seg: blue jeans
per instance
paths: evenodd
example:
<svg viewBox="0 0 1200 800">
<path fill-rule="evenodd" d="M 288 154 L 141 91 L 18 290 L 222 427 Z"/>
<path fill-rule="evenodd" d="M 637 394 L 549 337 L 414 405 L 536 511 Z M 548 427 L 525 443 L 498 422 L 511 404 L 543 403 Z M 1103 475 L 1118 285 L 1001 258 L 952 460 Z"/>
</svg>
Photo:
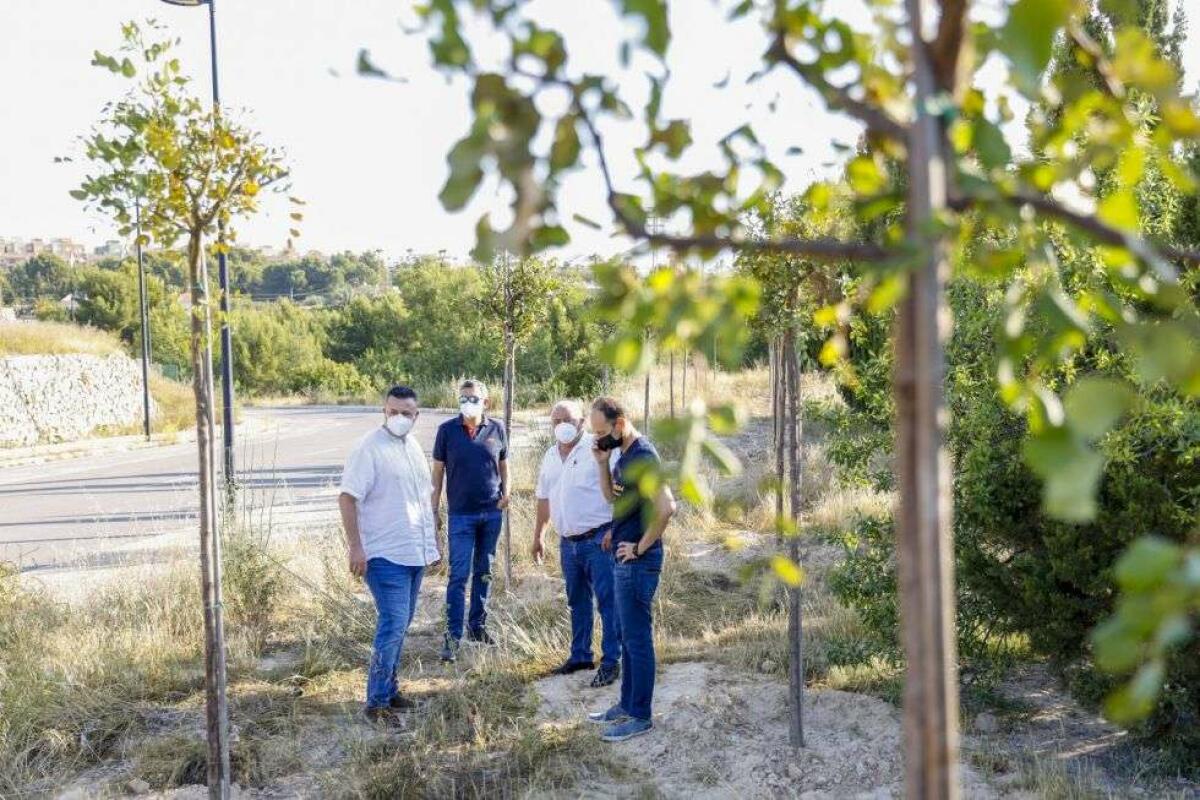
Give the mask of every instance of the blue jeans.
<svg viewBox="0 0 1200 800">
<path fill-rule="evenodd" d="M 594 619 L 593 608 L 593 595 L 600 614 L 602 631 L 602 666 L 615 666 L 620 657 L 620 630 L 614 603 L 613 556 L 601 549 L 602 531 L 581 540 L 560 538 L 561 565 L 570 613 L 572 638 L 569 662 L 593 662 L 592 640 Z"/>
<path fill-rule="evenodd" d="M 377 607 L 378 619 L 367 683 L 367 707 L 386 707 L 398 691 L 396 676 L 406 633 L 415 613 L 424 567 L 399 565 L 382 558 L 373 558 L 368 561 L 365 580 Z"/>
<path fill-rule="evenodd" d="M 652 602 L 659 583 L 663 560 L 663 549 L 659 547 L 628 563 L 615 563 L 614 568 L 615 599 L 619 620 L 622 644 L 622 665 L 620 707 L 633 718 L 650 720 L 656 668 L 652 626 Z"/>
<path fill-rule="evenodd" d="M 492 579 L 491 570 L 501 529 L 503 515 L 500 510 L 468 514 L 450 514 L 448 523 L 449 575 L 446 596 L 448 634 L 458 641 L 463 635 L 466 586 L 469 578 L 472 583 L 468 624 L 472 632 L 482 632 L 486 622 L 486 605 Z"/>
</svg>

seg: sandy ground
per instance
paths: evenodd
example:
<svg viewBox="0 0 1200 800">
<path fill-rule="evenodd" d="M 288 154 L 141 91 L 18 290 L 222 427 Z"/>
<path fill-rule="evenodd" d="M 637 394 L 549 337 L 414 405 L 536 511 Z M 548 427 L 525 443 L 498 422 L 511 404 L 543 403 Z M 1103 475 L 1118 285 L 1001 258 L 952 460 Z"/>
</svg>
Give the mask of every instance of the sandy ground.
<svg viewBox="0 0 1200 800">
<path fill-rule="evenodd" d="M 642 737 L 612 746 L 618 759 L 630 762 L 663 798 L 803 798 L 807 800 L 854 798 L 890 798 L 902 796 L 900 712 L 885 702 L 869 696 L 837 691 L 810 691 L 805 706 L 806 747 L 798 750 L 789 747 L 787 691 L 783 683 L 703 662 L 681 662 L 661 668 L 655 694 L 655 730 Z M 575 724 L 597 699 L 569 676 L 544 679 L 535 685 L 541 701 L 539 719 L 541 725 Z M 581 797 L 629 797 L 630 784 L 594 780 L 578 787 Z M 965 798 L 1014 797 L 994 791 L 968 766 L 964 765 L 961 777 Z M 604 706 L 616 697 L 615 691 L 598 705 Z"/>
</svg>

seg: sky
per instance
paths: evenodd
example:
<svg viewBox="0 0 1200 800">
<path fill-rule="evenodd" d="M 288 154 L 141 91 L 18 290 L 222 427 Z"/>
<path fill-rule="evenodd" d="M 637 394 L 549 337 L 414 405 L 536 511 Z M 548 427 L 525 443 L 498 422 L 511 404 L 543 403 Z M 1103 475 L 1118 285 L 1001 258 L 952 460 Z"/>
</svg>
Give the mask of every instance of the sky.
<svg viewBox="0 0 1200 800">
<path fill-rule="evenodd" d="M 292 174 L 292 193 L 307 201 L 298 250 L 379 250 L 396 259 L 409 251 L 464 256 L 473 245 L 475 220 L 486 211 L 503 224 L 509 197 L 487 182 L 464 212 L 445 212 L 436 198 L 446 175 L 445 153 L 469 126 L 466 83 L 448 80 L 432 68 L 425 37 L 404 32 L 415 20 L 405 0 L 217 0 L 219 76 L 223 104 L 285 151 Z M 86 172 L 85 162 L 53 163 L 56 156 L 80 156 L 79 136 L 87 132 L 106 101 L 119 96 L 128 82 L 89 64 L 94 50 L 115 52 L 124 20 L 155 18 L 182 40 L 179 55 L 202 97 L 210 93 L 207 8 L 180 8 L 153 0 L 0 0 L 0 108 L 0 237 L 70 237 L 92 246 L 115 237 L 115 228 L 101 216 L 88 214 L 68 194 Z M 697 145 L 681 166 L 699 170 L 716 162 L 715 141 L 749 119 L 794 190 L 833 172 L 841 156 L 831 142 L 853 143 L 860 129 L 853 121 L 826 113 L 815 94 L 781 71 L 747 86 L 745 78 L 760 66 L 764 39 L 755 19 L 729 24 L 720 5 L 709 0 L 676 0 L 672 5 L 671 82 L 664 98 L 664 116 L 689 118 Z M 614 42 L 637 31 L 613 12 L 613 3 L 539 0 L 531 4 L 540 23 L 563 31 L 575 67 L 611 72 L 616 66 Z M 566 221 L 576 214 L 607 223 L 602 185 L 590 155 L 584 167 L 565 181 L 558 208 Z M 259 216 L 238 226 L 243 245 L 282 247 L 288 238 L 290 206 L 280 198 L 269 198 Z M 632 149 L 643 137 L 639 124 L 606 129 L 606 142 L 619 188 L 634 190 Z M 625 252 L 630 242 L 568 221 L 573 242 L 558 254 L 569 259 Z M 1187 87 L 1200 83 L 1200 0 L 1183 0 L 1193 31 L 1186 53 Z M 353 67 L 363 47 L 402 83 L 358 77 Z M 644 97 L 642 74 L 656 66 L 646 59 L 627 71 L 630 103 Z M 838 0 L 839 10 L 857 27 L 867 27 L 858 0 Z M 492 53 L 485 38 L 479 55 Z"/>
</svg>

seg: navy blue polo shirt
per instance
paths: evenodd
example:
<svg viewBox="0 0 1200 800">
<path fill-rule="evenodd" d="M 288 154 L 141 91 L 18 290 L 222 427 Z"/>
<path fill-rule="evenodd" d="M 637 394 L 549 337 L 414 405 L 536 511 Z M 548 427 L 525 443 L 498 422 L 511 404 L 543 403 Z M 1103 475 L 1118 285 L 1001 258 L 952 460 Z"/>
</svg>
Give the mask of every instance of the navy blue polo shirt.
<svg viewBox="0 0 1200 800">
<path fill-rule="evenodd" d="M 648 469 L 657 468 L 661 462 L 657 451 L 647 439 L 639 436 L 621 455 L 613 469 L 613 482 L 624 487 L 624 491 L 615 499 L 613 511 L 613 542 L 639 542 L 654 517 L 654 498 L 642 498 L 637 486 L 639 478 Z M 660 538 L 646 552 L 653 552 L 662 548 L 662 543 Z"/>
<path fill-rule="evenodd" d="M 465 514 L 495 511 L 502 494 L 498 463 L 507 458 L 507 440 L 503 423 L 485 415 L 476 428 L 473 437 L 469 435 L 460 414 L 444 422 L 438 428 L 432 453 L 433 459 L 445 464 L 447 502 L 450 514 Z"/>
</svg>

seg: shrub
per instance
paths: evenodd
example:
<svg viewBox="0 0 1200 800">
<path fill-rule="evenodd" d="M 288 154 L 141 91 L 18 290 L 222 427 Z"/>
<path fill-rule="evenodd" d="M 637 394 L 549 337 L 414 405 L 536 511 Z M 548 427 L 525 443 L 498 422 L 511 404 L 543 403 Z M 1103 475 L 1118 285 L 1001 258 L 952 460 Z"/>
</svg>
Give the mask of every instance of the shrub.
<svg viewBox="0 0 1200 800">
<path fill-rule="evenodd" d="M 1195 536 L 1200 512 L 1200 403 L 1151 388 L 1145 391 L 1137 408 L 1098 444 L 1107 460 L 1100 483 L 1097 518 L 1083 525 L 1052 520 L 1041 511 L 1041 484 L 1022 458 L 1026 422 L 1001 403 L 995 390 L 995 320 L 1003 319 L 1003 300 L 997 289 L 961 278 L 947 291 L 957 322 L 947 350 L 947 385 L 951 415 L 948 445 L 954 469 L 954 550 L 956 558 L 958 643 L 964 660 L 986 668 L 1013 635 L 1026 636 L 1031 648 L 1061 669 L 1080 698 L 1097 701 L 1112 684 L 1094 668 L 1087 636 L 1095 625 L 1111 614 L 1114 597 L 1112 567 L 1129 542 L 1151 533 L 1181 542 Z M 847 560 L 830 581 L 838 596 L 861 613 L 875 645 L 884 654 L 897 653 L 893 530 L 889 520 L 864 519 L 837 537 L 847 548 Z M 1180 649 L 1169 666 L 1167 690 L 1154 716 L 1139 730 L 1181 757 L 1175 763 L 1200 768 L 1200 641 Z M 834 419 L 835 431 L 829 454 L 843 480 L 870 481 L 871 445 L 888 434 L 868 379 L 844 394 L 850 409 Z M 1099 343 L 1044 378 L 1060 388 L 1091 374 L 1128 377 L 1128 370 L 1100 338 Z M 853 353 L 855 376 L 880 375 L 887 354 L 867 347 Z"/>
</svg>

